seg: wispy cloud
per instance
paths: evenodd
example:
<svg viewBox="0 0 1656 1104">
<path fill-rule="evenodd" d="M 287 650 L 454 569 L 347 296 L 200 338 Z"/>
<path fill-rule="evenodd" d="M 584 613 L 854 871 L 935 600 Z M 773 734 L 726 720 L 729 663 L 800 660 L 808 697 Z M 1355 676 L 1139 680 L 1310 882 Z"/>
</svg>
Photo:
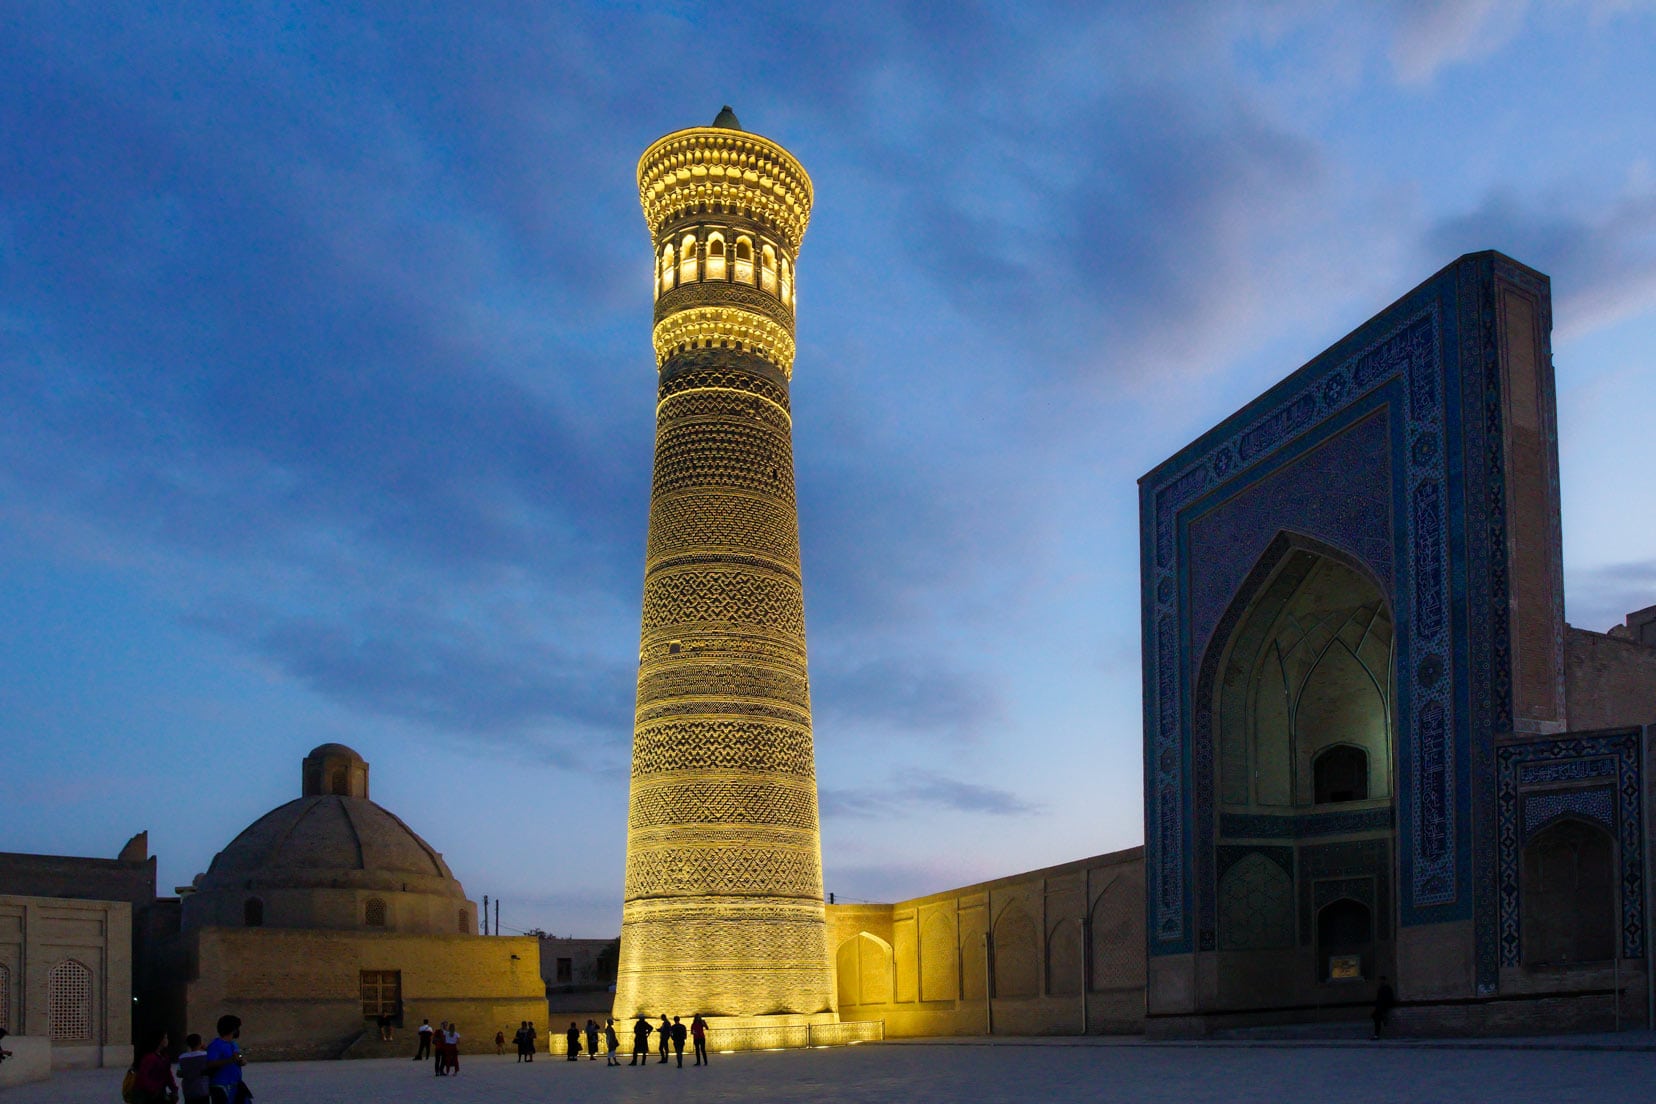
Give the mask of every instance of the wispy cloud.
<svg viewBox="0 0 1656 1104">
<path fill-rule="evenodd" d="M 1576 336 L 1656 307 L 1656 183 L 1635 180 L 1629 192 L 1595 208 L 1564 199 L 1526 201 L 1508 190 L 1491 191 L 1470 211 L 1440 220 L 1426 231 L 1427 251 L 1446 257 L 1478 249 L 1499 248 L 1548 273 L 1553 282 L 1559 336 Z"/>
<path fill-rule="evenodd" d="M 1040 806 L 1025 800 L 1005 789 L 961 781 L 930 772 L 913 771 L 887 787 L 854 790 L 823 789 L 818 797 L 824 817 L 879 818 L 903 816 L 925 809 L 1004 817 L 1026 816 L 1040 812 Z"/>
<path fill-rule="evenodd" d="M 817 663 L 815 708 L 821 720 L 839 729 L 853 732 L 868 725 L 883 735 L 894 733 L 929 736 L 953 742 L 974 739 L 1002 722 L 1005 716 L 995 680 L 990 676 L 969 673 L 920 656 L 900 659 L 877 659 L 845 667 Z"/>
<path fill-rule="evenodd" d="M 1529 0 L 1398 0 L 1393 7 L 1395 21 L 1390 54 L 1397 77 L 1406 84 L 1420 84 L 1431 81 L 1445 66 L 1493 53 L 1515 36 L 1522 27 Z"/>
</svg>

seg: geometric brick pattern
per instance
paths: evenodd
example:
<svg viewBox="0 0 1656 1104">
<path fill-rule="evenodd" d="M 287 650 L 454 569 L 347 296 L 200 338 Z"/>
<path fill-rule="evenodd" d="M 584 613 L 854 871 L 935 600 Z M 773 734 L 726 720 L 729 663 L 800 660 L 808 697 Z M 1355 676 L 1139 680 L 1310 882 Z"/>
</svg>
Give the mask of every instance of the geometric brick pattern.
<svg viewBox="0 0 1656 1104">
<path fill-rule="evenodd" d="M 812 896 L 821 882 L 820 868 L 815 855 L 797 850 L 721 845 L 702 847 L 685 844 L 681 835 L 670 846 L 629 855 L 626 874 L 630 894 L 641 897 L 670 894 L 769 895 Z"/>
<path fill-rule="evenodd" d="M 790 408 L 790 399 L 786 385 L 742 369 L 723 364 L 703 364 L 691 369 L 678 369 L 672 375 L 663 379 L 658 388 L 658 402 L 664 404 L 669 398 L 687 391 L 697 391 L 710 393 L 726 391 L 755 396 L 787 412 Z"/>
<path fill-rule="evenodd" d="M 808 686 L 802 671 L 776 668 L 731 661 L 727 659 L 695 661 L 691 651 L 703 642 L 698 639 L 680 643 L 680 661 L 670 666 L 652 666 L 640 675 L 639 700 L 658 710 L 672 709 L 674 703 L 689 700 L 697 702 L 719 699 L 730 702 L 758 699 L 773 706 L 784 705 L 808 724 L 809 716 Z"/>
<path fill-rule="evenodd" d="M 784 777 L 765 783 L 751 781 L 745 774 L 727 778 L 710 777 L 711 772 L 701 772 L 695 779 L 635 780 L 630 801 L 629 824 L 635 831 L 667 825 L 716 824 L 768 824 L 809 831 L 818 823 L 815 790 Z"/>
<path fill-rule="evenodd" d="M 770 495 L 791 507 L 794 501 L 794 476 L 788 433 L 754 420 L 732 414 L 717 420 L 670 420 L 678 403 L 665 404 L 658 425 L 653 493 L 658 495 L 688 487 L 702 486 L 752 491 Z"/>
<path fill-rule="evenodd" d="M 656 725 L 635 731 L 633 770 L 634 778 L 663 773 L 689 774 L 711 771 L 745 771 L 760 775 L 774 773 L 806 779 L 814 778 L 814 759 L 809 731 L 792 730 L 773 723 L 697 719 Z"/>
<path fill-rule="evenodd" d="M 645 570 L 620 960 L 614 1009 L 618 1019 L 649 1013 L 743 1016 L 826 1011 L 830 995 L 787 378 L 794 352 L 792 298 L 795 258 L 809 208 L 810 182 L 789 154 L 763 139 L 730 128 L 701 128 L 673 135 L 650 148 L 640 166 L 640 188 L 658 265 L 655 336 L 658 355 L 657 427 Z M 742 165 L 771 165 L 750 179 Z"/>
<path fill-rule="evenodd" d="M 755 288 L 704 280 L 676 287 L 663 292 L 657 300 L 655 315 L 656 322 L 688 305 L 738 305 L 746 309 L 763 315 L 786 327 L 792 327 L 793 312 L 791 307 L 774 296 Z"/>
<path fill-rule="evenodd" d="M 803 637 L 803 599 L 799 585 L 791 580 L 769 577 L 747 571 L 725 570 L 684 570 L 673 573 L 657 572 L 646 583 L 643 624 L 646 631 L 672 626 L 698 626 L 713 622 L 770 630 L 797 637 Z"/>
<path fill-rule="evenodd" d="M 629 901 L 623 910 L 623 938 L 617 985 L 617 1019 L 637 1013 L 674 1014 L 674 1008 L 707 1012 L 756 1015 L 795 1011 L 822 1001 L 827 978 L 822 904 L 802 910 L 786 900 L 743 902 L 720 901 L 718 909 L 671 901 Z"/>
<path fill-rule="evenodd" d="M 653 336 L 659 364 L 665 364 L 676 354 L 689 349 L 727 346 L 751 351 L 774 363 L 786 371 L 791 371 L 795 353 L 791 322 L 780 322 L 765 312 L 756 311 L 748 304 L 728 306 L 694 306 L 673 312 L 656 325 Z"/>
</svg>

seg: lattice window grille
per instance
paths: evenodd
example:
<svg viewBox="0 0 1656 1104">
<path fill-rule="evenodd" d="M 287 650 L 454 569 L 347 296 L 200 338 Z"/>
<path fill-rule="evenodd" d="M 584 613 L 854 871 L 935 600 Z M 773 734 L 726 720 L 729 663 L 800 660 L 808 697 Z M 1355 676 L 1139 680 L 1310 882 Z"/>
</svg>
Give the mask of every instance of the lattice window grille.
<svg viewBox="0 0 1656 1104">
<path fill-rule="evenodd" d="M 385 928 L 387 908 L 384 900 L 377 898 L 371 898 L 365 903 L 364 912 L 364 921 L 366 926 Z"/>
<path fill-rule="evenodd" d="M 53 967 L 48 976 L 48 1017 L 52 1038 L 61 1041 L 76 1041 L 92 1039 L 92 973 L 88 967 L 76 960 L 66 960 Z"/>
<path fill-rule="evenodd" d="M 400 1003 L 400 971 L 386 971 L 364 970 L 360 972 L 361 999 L 364 1019 L 376 1019 L 382 1015 L 395 1017 Z"/>
<path fill-rule="evenodd" d="M 0 1029 L 10 1031 L 12 1027 L 10 1013 L 11 975 L 9 967 L 0 963 Z"/>
</svg>

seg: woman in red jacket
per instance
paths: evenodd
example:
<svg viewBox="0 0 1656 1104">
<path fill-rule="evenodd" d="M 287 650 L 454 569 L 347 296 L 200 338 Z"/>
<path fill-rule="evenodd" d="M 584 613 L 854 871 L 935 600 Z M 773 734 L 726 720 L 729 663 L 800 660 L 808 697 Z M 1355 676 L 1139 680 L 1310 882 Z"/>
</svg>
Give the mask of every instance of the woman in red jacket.
<svg viewBox="0 0 1656 1104">
<path fill-rule="evenodd" d="M 161 1031 L 158 1036 L 153 1047 L 141 1057 L 136 1068 L 134 1091 L 138 1099 L 149 1104 L 171 1104 L 178 1098 L 178 1088 L 172 1072 L 168 1046 L 169 1040 L 166 1031 Z"/>
</svg>

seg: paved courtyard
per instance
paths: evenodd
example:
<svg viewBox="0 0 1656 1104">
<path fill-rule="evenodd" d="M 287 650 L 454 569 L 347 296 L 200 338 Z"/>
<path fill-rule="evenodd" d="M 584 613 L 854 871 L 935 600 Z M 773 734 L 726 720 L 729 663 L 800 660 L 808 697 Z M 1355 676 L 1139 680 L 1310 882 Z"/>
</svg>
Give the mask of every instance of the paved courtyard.
<svg viewBox="0 0 1656 1104">
<path fill-rule="evenodd" d="M 1307 1044 L 1147 1046 L 1116 1042 L 952 1044 L 933 1041 L 808 1051 L 716 1055 L 712 1067 L 608 1068 L 601 1062 L 538 1059 L 533 1065 L 519 1065 L 510 1057 L 466 1057 L 460 1078 L 436 1080 L 427 1064 L 401 1060 L 250 1064 L 246 1073 L 259 1103 L 344 1104 L 523 1104 L 561 1101 L 738 1104 L 946 1104 L 1012 1101 L 1204 1102 L 1305 1101 L 1319 1104 L 1441 1102 L 1591 1102 L 1597 1104 L 1656 1101 L 1656 1054 L 1648 1050 L 1518 1049 L 1509 1045 L 1445 1046 Z M 51 1081 L 0 1091 L 2 1104 L 105 1104 L 119 1098 L 120 1070 L 65 1072 Z M 1642 1034 L 1616 1037 L 1615 1045 L 1652 1045 Z M 1592 1047 L 1595 1040 L 1546 1041 L 1546 1046 Z"/>
</svg>

